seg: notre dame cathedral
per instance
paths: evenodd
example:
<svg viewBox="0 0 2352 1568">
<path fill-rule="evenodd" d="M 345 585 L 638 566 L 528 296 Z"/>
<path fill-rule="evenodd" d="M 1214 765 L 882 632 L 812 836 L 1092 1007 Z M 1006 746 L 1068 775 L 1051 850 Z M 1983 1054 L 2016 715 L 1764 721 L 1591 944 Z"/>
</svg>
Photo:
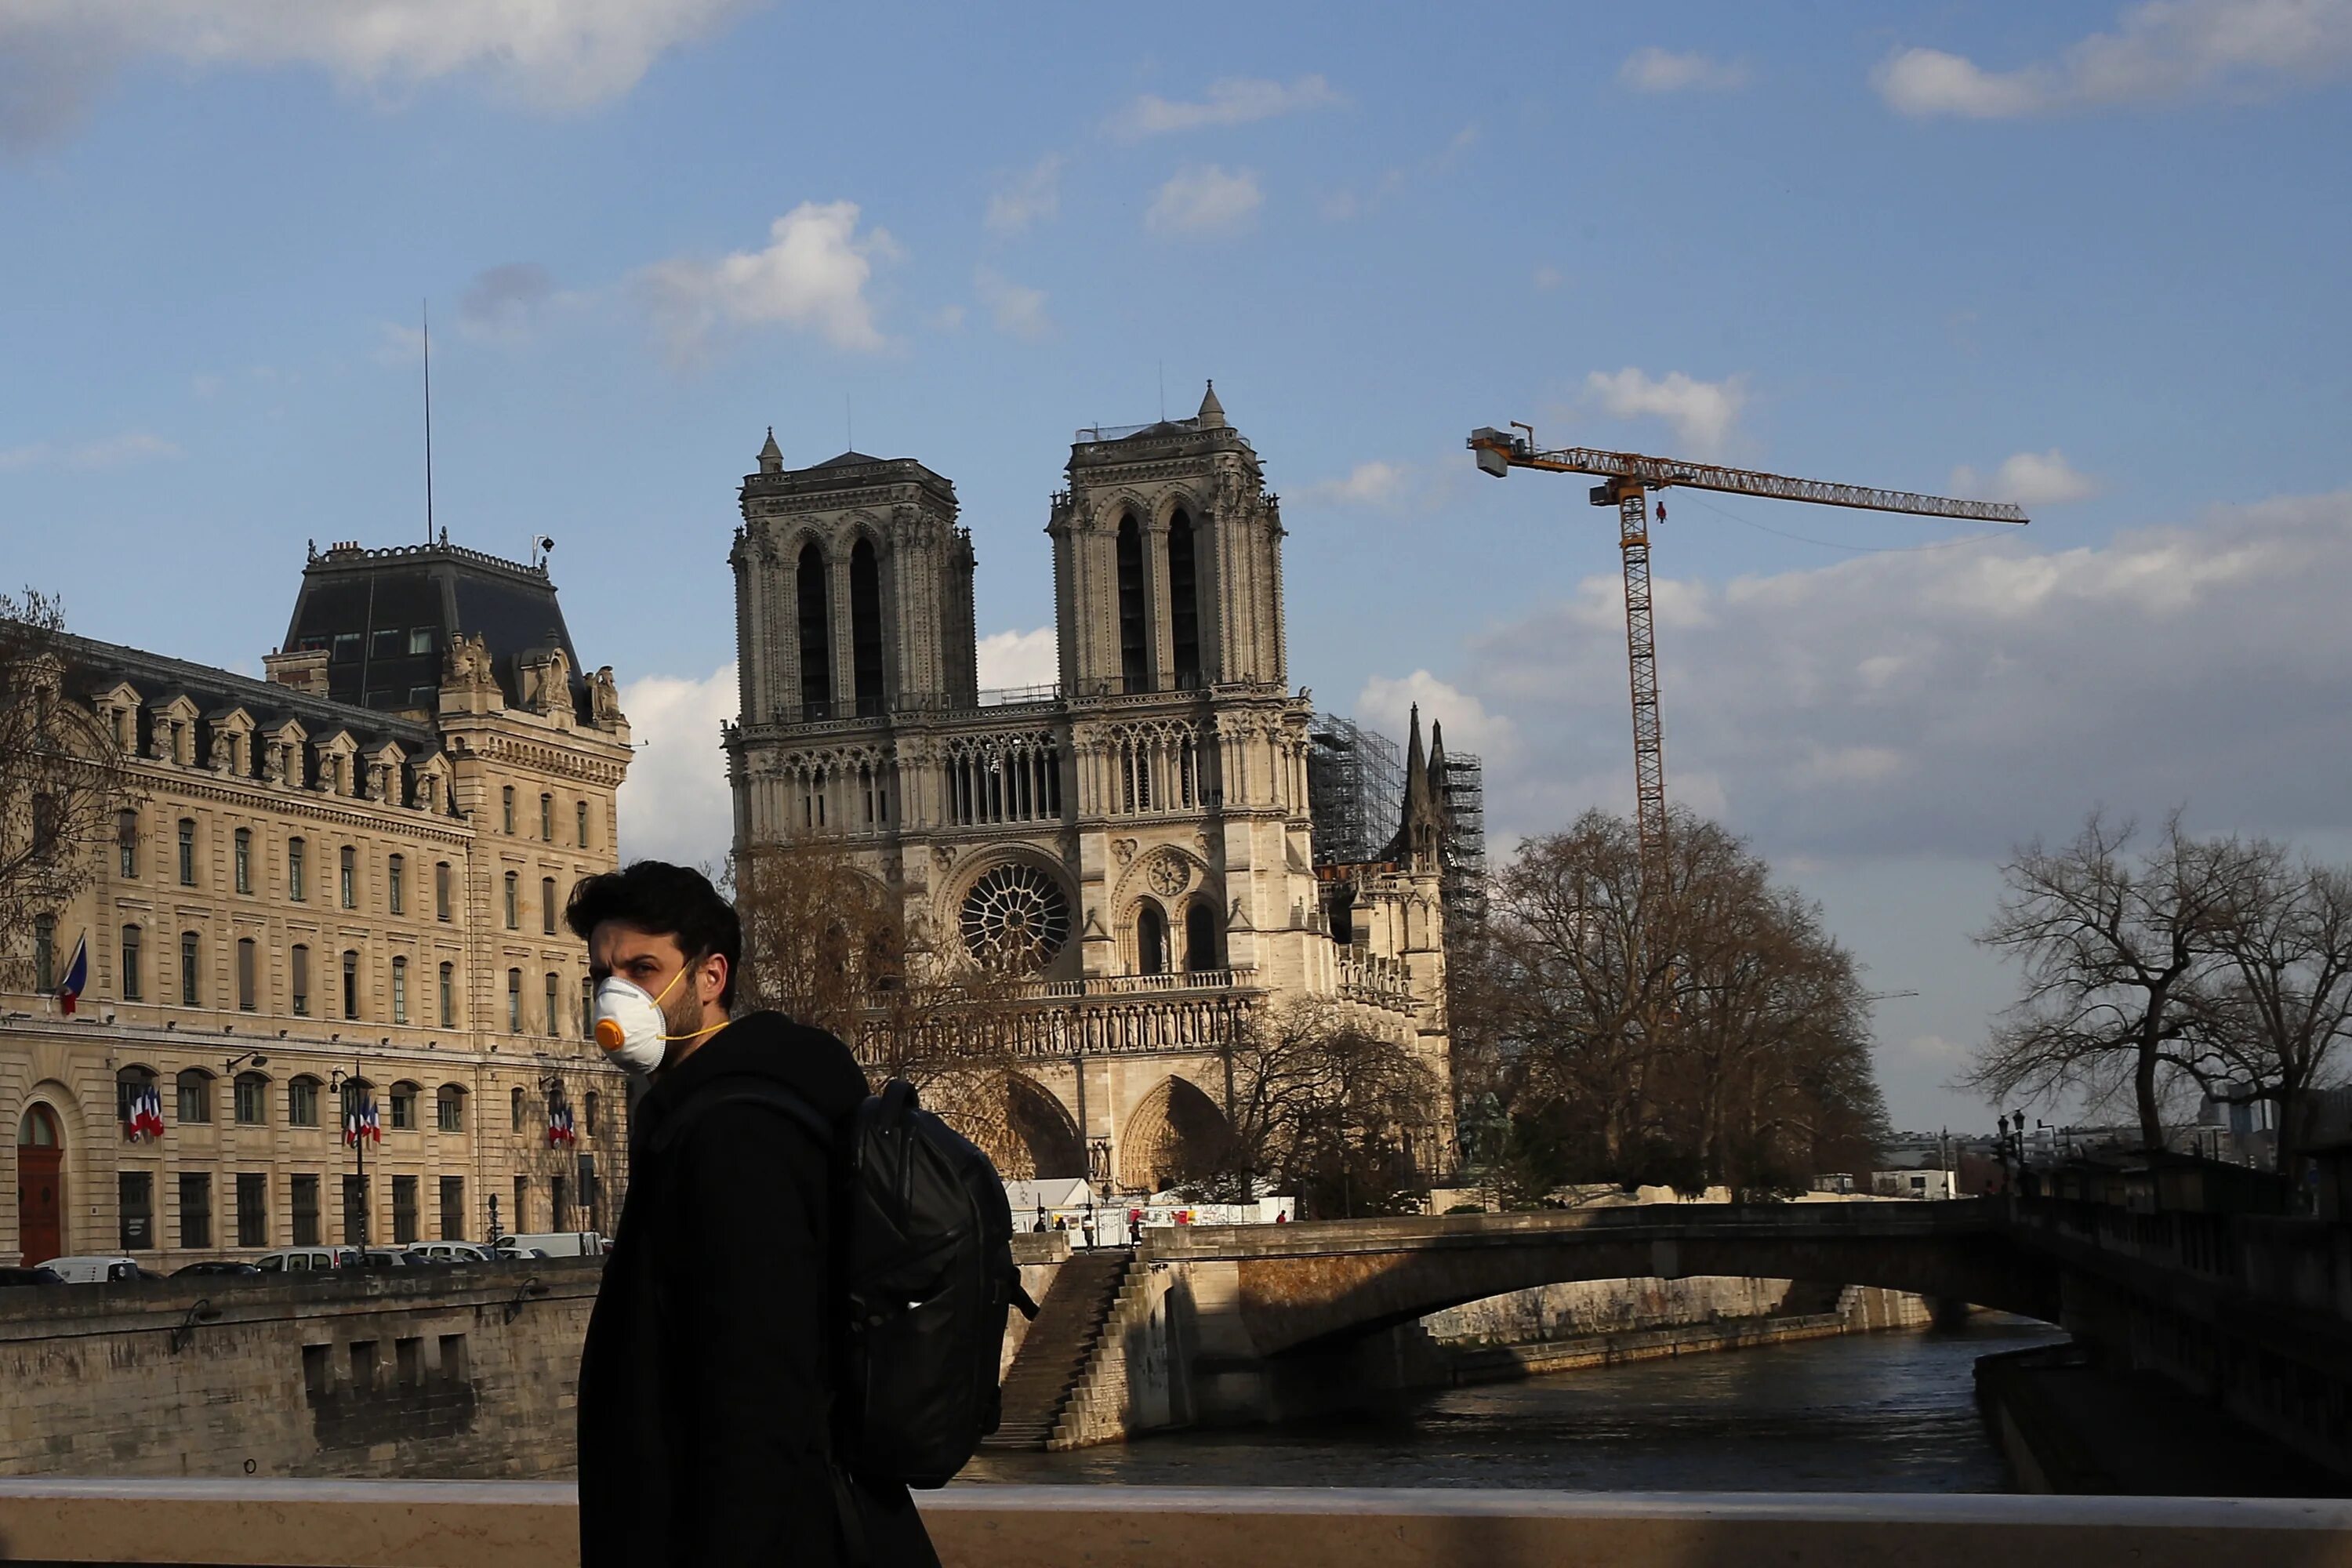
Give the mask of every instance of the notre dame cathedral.
<svg viewBox="0 0 2352 1568">
<path fill-rule="evenodd" d="M 1309 699 L 1286 686 L 1281 521 L 1256 455 L 1210 388 L 1194 417 L 1126 429 L 1080 429 L 1050 511 L 1060 679 L 1053 687 L 991 693 L 977 688 L 972 545 L 950 481 L 917 460 L 849 453 L 789 469 L 772 431 L 740 491 L 742 523 L 733 538 L 741 717 L 726 733 L 738 849 L 824 835 L 904 902 L 908 926 L 950 965 L 1021 977 L 992 985 L 992 1005 L 1016 1008 L 1029 1066 L 1014 1085 L 1008 1146 L 992 1149 L 1008 1177 L 1084 1176 L 1124 1194 L 1160 1192 L 1188 1175 L 1186 1152 L 1213 1146 L 1231 1095 L 1230 1047 L 1258 1010 L 1309 1002 L 1417 1050 L 1444 1084 L 1448 1061 L 1440 853 L 1444 810 L 1414 725 L 1395 841 L 1366 864 L 1316 867 L 1307 788 Z M 1423 1170 L 1450 1164 L 1450 1122 L 1402 1130 Z"/>
</svg>

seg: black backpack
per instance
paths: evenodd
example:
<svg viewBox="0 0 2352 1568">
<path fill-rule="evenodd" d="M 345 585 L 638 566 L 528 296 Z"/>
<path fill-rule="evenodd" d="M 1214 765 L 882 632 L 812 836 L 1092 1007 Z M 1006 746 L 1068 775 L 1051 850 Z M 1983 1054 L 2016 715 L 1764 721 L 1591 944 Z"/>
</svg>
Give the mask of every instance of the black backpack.
<svg viewBox="0 0 2352 1568">
<path fill-rule="evenodd" d="M 1032 1319 L 1037 1309 L 1022 1289 L 1011 1251 L 1012 1225 L 1003 1186 L 989 1157 L 935 1114 L 919 1108 L 914 1086 L 894 1079 L 863 1102 L 845 1127 L 831 1126 L 812 1106 L 778 1083 L 724 1095 L 706 1104 L 756 1102 L 782 1111 L 814 1131 L 833 1152 L 835 1175 L 834 1258 L 840 1283 L 834 1380 L 836 1461 L 852 1475 L 923 1489 L 943 1487 L 1000 1422 L 999 1373 L 1008 1310 L 1016 1305 Z"/>
</svg>

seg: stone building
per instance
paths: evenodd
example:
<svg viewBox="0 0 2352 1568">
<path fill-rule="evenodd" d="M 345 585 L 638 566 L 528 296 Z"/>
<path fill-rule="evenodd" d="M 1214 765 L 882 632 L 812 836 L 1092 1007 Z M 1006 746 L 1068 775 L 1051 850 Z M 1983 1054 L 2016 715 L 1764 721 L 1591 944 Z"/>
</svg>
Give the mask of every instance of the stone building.
<svg viewBox="0 0 2352 1568">
<path fill-rule="evenodd" d="M 616 864 L 614 798 L 631 752 L 609 668 L 583 673 L 543 562 L 524 565 L 447 544 L 311 552 L 282 650 L 267 656 L 261 680 L 132 648 L 68 637 L 56 695 L 91 707 L 128 756 L 135 800 L 94 855 L 92 883 L 30 931 L 33 990 L 0 998 L 0 1157 L 18 1197 L 0 1209 L 0 1261 L 125 1249 L 155 1266 L 297 1244 L 483 1237 L 492 1230 L 609 1227 L 625 1175 L 620 1077 L 586 1039 L 585 956 L 559 918 L 574 881 Z M 85 939 L 88 981 L 69 1017 L 52 994 Z M 356 1147 L 342 1135 L 348 1116 L 373 1104 L 382 1137 Z M 160 1131 L 138 1115 L 142 1101 L 160 1110 Z"/>
<path fill-rule="evenodd" d="M 741 717 L 725 734 L 739 848 L 824 836 L 903 903 L 908 925 L 944 970 L 986 969 L 993 1005 L 1013 1011 L 1026 1068 L 1015 1081 L 999 1163 L 1008 1176 L 1083 1176 L 1129 1193 L 1166 1188 L 1227 1114 L 1231 1046 L 1261 1010 L 1292 1002 L 1318 1003 L 1421 1052 L 1443 1080 L 1447 1057 L 1438 855 L 1426 835 L 1396 859 L 1318 870 L 1306 777 L 1311 702 L 1286 684 L 1280 513 L 1252 446 L 1228 421 L 1212 388 L 1193 418 L 1079 433 L 1050 510 L 1060 681 L 1048 688 L 987 693 L 977 689 L 972 548 L 950 481 L 915 460 L 850 453 L 790 470 L 772 433 L 740 493 L 742 522 L 734 538 Z M 1446 1163 L 1448 1128 L 1401 1129 L 1424 1166 Z"/>
</svg>

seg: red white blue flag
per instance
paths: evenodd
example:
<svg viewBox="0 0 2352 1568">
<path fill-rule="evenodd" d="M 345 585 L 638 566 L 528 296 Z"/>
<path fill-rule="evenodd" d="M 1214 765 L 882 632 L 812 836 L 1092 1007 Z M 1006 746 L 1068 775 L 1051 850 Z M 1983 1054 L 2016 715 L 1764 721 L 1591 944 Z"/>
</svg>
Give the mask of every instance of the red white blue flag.
<svg viewBox="0 0 2352 1568">
<path fill-rule="evenodd" d="M 376 1105 L 372 1100 L 363 1103 L 353 1112 L 347 1116 L 343 1141 L 347 1146 L 354 1146 L 363 1141 L 380 1144 L 383 1139 Z"/>
<path fill-rule="evenodd" d="M 68 1016 L 74 1014 L 79 996 L 86 987 L 88 977 L 87 933 L 78 941 L 74 953 L 54 994 L 58 1001 L 62 1014 Z"/>
<path fill-rule="evenodd" d="M 572 1115 L 568 1104 L 559 1104 L 551 1110 L 547 1141 L 551 1146 L 564 1146 L 577 1142 Z"/>
<path fill-rule="evenodd" d="M 160 1092 L 151 1083 L 132 1096 L 127 1107 L 125 1131 L 127 1141 L 160 1141 L 164 1131 Z"/>
</svg>

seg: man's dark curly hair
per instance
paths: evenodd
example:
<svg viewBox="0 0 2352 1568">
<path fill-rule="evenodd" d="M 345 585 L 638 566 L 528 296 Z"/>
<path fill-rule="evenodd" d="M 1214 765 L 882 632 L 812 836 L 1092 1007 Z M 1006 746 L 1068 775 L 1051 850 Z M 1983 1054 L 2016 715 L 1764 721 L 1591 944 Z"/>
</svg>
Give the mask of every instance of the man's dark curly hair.
<svg viewBox="0 0 2352 1568">
<path fill-rule="evenodd" d="M 735 910 L 702 874 L 691 868 L 655 860 L 639 860 L 623 868 L 585 878 L 573 887 L 564 917 L 569 929 L 584 942 L 600 923 L 614 920 L 653 934 L 672 936 L 689 963 L 716 955 L 727 960 L 727 979 L 719 1002 L 731 1011 L 742 944 L 740 921 Z"/>
</svg>

